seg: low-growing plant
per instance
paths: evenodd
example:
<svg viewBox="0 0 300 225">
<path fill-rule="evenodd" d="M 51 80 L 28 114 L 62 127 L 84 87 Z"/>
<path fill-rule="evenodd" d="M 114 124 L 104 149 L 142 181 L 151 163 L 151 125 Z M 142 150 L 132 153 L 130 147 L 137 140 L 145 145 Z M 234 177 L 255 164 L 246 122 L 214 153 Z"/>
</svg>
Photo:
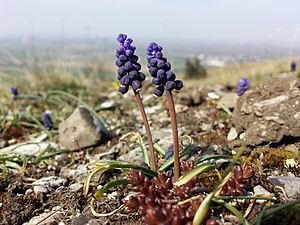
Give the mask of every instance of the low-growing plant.
<svg viewBox="0 0 300 225">
<path fill-rule="evenodd" d="M 120 34 L 117 39 L 121 46 L 116 52 L 118 71 L 118 80 L 120 81 L 119 92 L 123 94 L 127 93 L 130 87 L 132 88 L 145 125 L 149 148 L 148 153 L 140 135 L 133 133 L 124 136 L 132 135 L 140 145 L 143 155 L 144 162 L 139 165 L 118 161 L 104 161 L 88 164 L 89 173 L 84 186 L 84 194 L 88 197 L 90 190 L 90 183 L 95 174 L 102 171 L 112 169 L 118 169 L 126 172 L 125 175 L 108 182 L 104 185 L 99 187 L 92 196 L 91 203 L 91 211 L 96 216 L 108 216 L 112 213 L 100 214 L 95 211 L 93 204 L 102 197 L 104 193 L 115 187 L 126 185 L 124 192 L 127 196 L 123 201 L 124 205 L 112 212 L 116 212 L 125 208 L 128 213 L 137 212 L 141 216 L 141 220 L 146 224 L 174 225 L 189 224 L 199 225 L 203 223 L 210 224 L 218 224 L 216 219 L 212 217 L 211 203 L 220 204 L 236 215 L 245 224 L 249 224 L 237 209 L 225 201 L 235 198 L 241 198 L 245 193 L 246 181 L 254 175 L 254 171 L 245 164 L 240 165 L 240 156 L 243 151 L 238 151 L 235 156 L 203 156 L 199 153 L 193 152 L 195 148 L 191 142 L 179 152 L 179 145 L 176 116 L 172 90 L 180 90 L 183 86 L 183 81 L 176 80 L 176 76 L 171 70 L 171 65 L 163 55 L 161 46 L 153 42 L 147 47 L 147 59 L 149 72 L 152 77 L 152 81 L 157 87 L 154 91 L 155 97 L 161 97 L 165 92 L 170 113 L 173 138 L 173 143 L 167 151 L 152 142 L 150 129 L 140 95 L 142 85 L 145 75 L 140 72 L 141 67 L 138 62 L 138 57 L 134 54 L 136 47 L 132 45 L 133 40 L 124 34 Z M 213 190 L 209 190 L 204 187 L 199 175 L 212 170 L 219 171 L 220 177 Z M 229 166 L 224 170 L 218 169 L 223 161 L 217 159 L 229 160 Z M 165 156 L 165 163 L 158 165 L 157 157 Z M 179 160 L 188 154 L 191 158 L 187 160 Z M 232 195 L 228 200 L 225 195 Z M 157 156 L 155 150 L 160 154 Z M 150 158 L 146 155 L 150 153 Z"/>
</svg>

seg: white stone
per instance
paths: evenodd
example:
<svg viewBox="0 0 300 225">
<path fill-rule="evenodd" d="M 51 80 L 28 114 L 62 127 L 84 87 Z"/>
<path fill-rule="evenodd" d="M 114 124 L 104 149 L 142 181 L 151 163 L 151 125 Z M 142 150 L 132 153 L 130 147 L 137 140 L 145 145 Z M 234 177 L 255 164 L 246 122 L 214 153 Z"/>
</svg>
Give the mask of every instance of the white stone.
<svg viewBox="0 0 300 225">
<path fill-rule="evenodd" d="M 238 136 L 238 134 L 235 128 L 233 127 L 231 127 L 229 132 L 227 136 L 227 140 L 230 141 L 231 141 L 235 140 Z"/>
</svg>

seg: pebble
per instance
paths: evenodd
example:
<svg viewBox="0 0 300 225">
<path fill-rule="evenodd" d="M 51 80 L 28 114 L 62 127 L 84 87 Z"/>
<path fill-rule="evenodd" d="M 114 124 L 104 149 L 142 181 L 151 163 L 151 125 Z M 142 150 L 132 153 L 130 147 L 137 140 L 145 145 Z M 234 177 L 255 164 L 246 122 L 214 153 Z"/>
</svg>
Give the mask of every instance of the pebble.
<svg viewBox="0 0 300 225">
<path fill-rule="evenodd" d="M 235 128 L 233 127 L 231 127 L 227 137 L 227 140 L 230 141 L 235 140 L 238 136 L 238 134 Z"/>
</svg>

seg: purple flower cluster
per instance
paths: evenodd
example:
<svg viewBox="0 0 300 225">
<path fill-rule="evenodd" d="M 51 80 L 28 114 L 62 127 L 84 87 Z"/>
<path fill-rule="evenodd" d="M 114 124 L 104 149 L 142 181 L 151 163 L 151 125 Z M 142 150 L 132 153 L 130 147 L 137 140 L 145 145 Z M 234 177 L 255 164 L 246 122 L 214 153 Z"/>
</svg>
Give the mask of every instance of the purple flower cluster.
<svg viewBox="0 0 300 225">
<path fill-rule="evenodd" d="M 147 49 L 147 53 L 148 57 L 147 57 L 149 72 L 153 78 L 152 79 L 152 83 L 159 86 L 154 90 L 154 95 L 158 97 L 162 96 L 164 92 L 164 89 L 171 91 L 174 89 L 179 90 L 183 87 L 183 82 L 180 80 L 176 80 L 176 76 L 171 70 L 171 65 L 167 60 L 167 58 L 163 57 L 163 53 L 162 52 L 163 48 L 154 42 L 150 43 Z"/>
<path fill-rule="evenodd" d="M 50 114 L 46 112 L 46 113 L 43 114 L 43 124 L 44 126 L 47 130 L 51 130 L 53 127 L 53 123 L 51 117 L 51 115 Z"/>
<path fill-rule="evenodd" d="M 116 58 L 117 56 L 116 65 L 119 67 L 118 72 L 118 76 L 117 78 L 120 82 L 119 91 L 122 95 L 128 92 L 129 86 L 133 86 L 132 87 L 135 92 L 141 91 L 140 90 L 142 86 L 142 83 L 145 79 L 145 74 L 138 72 L 141 70 L 141 66 L 138 62 L 139 57 L 134 54 L 136 49 L 136 47 L 132 45 L 133 39 L 129 38 L 128 39 L 126 34 L 119 34 L 118 38 L 117 39 L 121 46 L 121 47 L 116 50 Z"/>
<path fill-rule="evenodd" d="M 290 68 L 291 72 L 297 71 L 296 70 L 297 63 L 294 61 L 292 61 L 290 65 Z"/>
<path fill-rule="evenodd" d="M 19 95 L 18 90 L 16 86 L 12 86 L 11 89 L 12 97 L 14 98 L 18 96 Z"/>
<path fill-rule="evenodd" d="M 241 80 L 240 79 L 238 83 L 237 92 L 238 96 L 240 96 L 244 94 L 249 87 L 249 82 L 244 76 Z"/>
</svg>

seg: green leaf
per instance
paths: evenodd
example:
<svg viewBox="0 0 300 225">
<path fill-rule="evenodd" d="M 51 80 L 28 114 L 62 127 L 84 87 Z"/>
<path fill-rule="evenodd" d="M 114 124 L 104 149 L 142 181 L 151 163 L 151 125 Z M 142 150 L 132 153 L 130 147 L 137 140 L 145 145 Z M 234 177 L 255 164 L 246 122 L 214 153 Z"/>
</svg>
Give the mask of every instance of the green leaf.
<svg viewBox="0 0 300 225">
<path fill-rule="evenodd" d="M 196 164 L 198 164 L 208 160 L 217 159 L 233 159 L 233 156 L 227 155 L 205 155 L 200 157 L 196 160 Z"/>
<path fill-rule="evenodd" d="M 142 153 L 142 161 L 145 162 L 150 168 L 150 160 L 148 152 L 146 147 L 143 142 L 142 138 L 138 133 L 132 132 L 130 132 L 124 135 L 120 138 L 121 141 L 126 138 L 130 136 L 131 136 L 130 140 L 138 143 L 141 151 Z"/>
<path fill-rule="evenodd" d="M 224 200 L 212 198 L 212 202 L 213 201 L 223 206 L 224 206 L 230 211 L 237 217 L 240 219 L 243 224 L 244 225 L 250 225 L 249 223 L 243 216 L 234 206 L 230 204 L 225 202 Z"/>
<path fill-rule="evenodd" d="M 161 156 L 165 157 L 166 153 L 166 151 L 157 144 L 159 143 L 154 143 L 154 146 L 153 146 L 157 153 L 158 152 Z"/>
<path fill-rule="evenodd" d="M 159 169 L 159 171 L 166 171 L 174 162 L 174 158 L 173 156 L 163 164 Z M 184 148 L 179 154 L 179 157 L 182 157 L 192 150 L 194 147 L 194 145 L 192 144 L 190 144 Z"/>
<path fill-rule="evenodd" d="M 211 202 L 213 195 L 214 197 L 214 192 L 213 192 L 206 196 L 206 197 L 202 202 L 197 211 L 194 217 L 193 221 L 193 225 L 201 225 L 205 217 L 207 212 L 210 207 Z"/>
<path fill-rule="evenodd" d="M 146 175 L 153 176 L 157 176 L 157 172 L 150 169 L 145 168 L 141 166 L 125 162 L 111 160 L 111 161 L 96 162 L 94 163 L 89 164 L 88 166 L 94 166 L 94 167 L 89 173 L 87 177 L 86 181 L 84 185 L 84 194 L 86 197 L 89 191 L 89 187 L 91 180 L 95 174 L 101 171 L 112 169 L 118 169 L 123 171 L 125 170 L 129 170 L 130 168 L 140 170 Z"/>
<path fill-rule="evenodd" d="M 213 165 L 209 163 L 205 163 L 205 164 L 200 165 L 189 171 L 184 175 L 179 178 L 173 185 L 180 186 L 186 183 L 191 180 L 191 179 L 199 174 L 207 171 L 215 167 Z"/>
<path fill-rule="evenodd" d="M 97 190 L 97 191 L 94 195 L 94 196 L 97 200 L 106 192 L 110 189 L 121 185 L 125 185 L 128 184 L 127 179 L 125 178 L 121 178 L 123 179 L 119 179 L 111 181 L 107 183 L 103 186 Z"/>
<path fill-rule="evenodd" d="M 263 210 L 253 224 L 254 225 L 259 225 L 261 224 L 261 220 L 264 218 L 271 216 L 271 215 L 276 213 L 282 210 L 287 209 L 294 206 L 298 204 L 300 204 L 300 199 L 298 199 L 298 200 L 290 202 L 283 204 L 277 205 L 273 205 L 269 207 L 264 208 Z"/>
</svg>

